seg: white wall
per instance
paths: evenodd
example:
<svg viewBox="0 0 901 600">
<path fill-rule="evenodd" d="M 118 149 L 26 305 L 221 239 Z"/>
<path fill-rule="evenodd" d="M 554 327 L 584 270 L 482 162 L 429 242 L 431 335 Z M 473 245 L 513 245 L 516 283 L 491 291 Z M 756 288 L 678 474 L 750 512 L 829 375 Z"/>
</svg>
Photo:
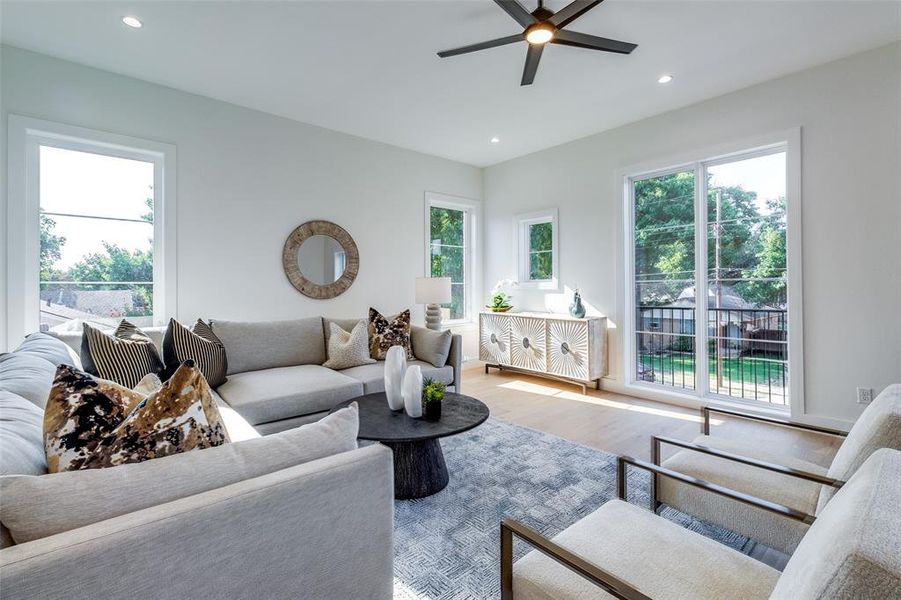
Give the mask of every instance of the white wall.
<svg viewBox="0 0 901 600">
<path fill-rule="evenodd" d="M 901 377 L 901 153 L 901 43 L 887 46 L 484 169 L 485 227 L 484 289 L 489 290 L 496 280 L 515 276 L 513 215 L 550 207 L 559 207 L 561 283 L 582 288 L 584 298 L 618 325 L 623 321 L 622 231 L 622 186 L 616 172 L 631 165 L 800 126 L 802 130 L 802 181 L 805 419 L 841 425 L 855 418 L 863 408 L 855 403 L 855 386 L 881 388 Z M 622 341 L 619 328 L 610 332 L 610 379 L 604 387 L 620 390 L 623 379 Z M 517 291 L 514 303 L 524 308 L 545 309 L 546 297 L 542 293 Z"/>
<path fill-rule="evenodd" d="M 414 320 L 421 319 L 422 307 L 413 305 L 414 278 L 424 273 L 424 193 L 429 190 L 478 200 L 481 196 L 481 172 L 477 168 L 305 124 L 180 91 L 2 45 L 2 95 L 2 153 L 0 164 L 5 165 L 7 116 L 12 113 L 169 143 L 177 146 L 178 242 L 178 318 L 191 319 L 196 317 L 253 320 L 291 318 L 312 315 L 363 316 L 371 305 L 387 313 L 413 306 Z M 349 291 L 334 300 L 318 301 L 304 297 L 289 284 L 281 268 L 282 245 L 293 228 L 309 219 L 326 219 L 341 225 L 355 238 L 361 257 L 360 273 Z M 2 179 L 0 279 L 6 286 L 6 177 Z"/>
</svg>

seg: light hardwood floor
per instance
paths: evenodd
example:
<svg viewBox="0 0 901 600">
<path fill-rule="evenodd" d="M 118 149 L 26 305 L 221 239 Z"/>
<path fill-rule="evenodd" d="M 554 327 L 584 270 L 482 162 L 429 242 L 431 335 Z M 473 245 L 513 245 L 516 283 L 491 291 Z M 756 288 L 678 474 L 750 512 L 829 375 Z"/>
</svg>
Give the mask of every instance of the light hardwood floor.
<svg viewBox="0 0 901 600">
<path fill-rule="evenodd" d="M 651 435 L 663 435 L 690 440 L 700 434 L 701 419 L 698 411 L 610 392 L 589 390 L 586 396 L 574 385 L 507 371 L 499 372 L 493 369 L 486 376 L 483 363 L 471 360 L 463 368 L 463 393 L 480 399 L 489 406 L 492 416 L 615 454 L 623 454 L 649 460 Z M 740 437 L 774 447 L 790 448 L 793 455 L 827 467 L 841 439 L 828 436 L 800 432 L 786 428 L 714 416 L 710 435 Z"/>
</svg>

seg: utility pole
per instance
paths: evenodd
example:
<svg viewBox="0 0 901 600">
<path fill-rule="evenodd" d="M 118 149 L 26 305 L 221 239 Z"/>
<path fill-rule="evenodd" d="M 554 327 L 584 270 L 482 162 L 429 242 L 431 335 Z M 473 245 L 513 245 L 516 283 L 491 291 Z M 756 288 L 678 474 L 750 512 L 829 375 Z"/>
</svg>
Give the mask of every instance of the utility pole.
<svg viewBox="0 0 901 600">
<path fill-rule="evenodd" d="M 716 204 L 715 209 L 716 220 L 715 231 L 715 284 L 716 344 L 716 370 L 717 386 L 718 390 L 722 388 L 723 382 L 722 363 L 721 352 L 723 341 L 723 332 L 720 325 L 721 305 L 721 258 L 720 254 L 721 246 L 721 209 L 722 191 L 718 188 L 715 193 Z M 725 330 L 728 331 L 728 322 Z"/>
</svg>

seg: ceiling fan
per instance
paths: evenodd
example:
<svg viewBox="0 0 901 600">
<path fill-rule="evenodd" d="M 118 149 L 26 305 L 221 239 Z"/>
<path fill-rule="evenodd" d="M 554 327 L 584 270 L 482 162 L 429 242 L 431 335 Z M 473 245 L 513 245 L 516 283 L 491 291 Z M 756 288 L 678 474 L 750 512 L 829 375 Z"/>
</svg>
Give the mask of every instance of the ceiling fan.
<svg viewBox="0 0 901 600">
<path fill-rule="evenodd" d="M 516 0 L 494 0 L 501 8 L 524 28 L 524 32 L 454 49 L 437 52 L 438 56 L 444 58 L 469 53 L 522 41 L 529 43 L 521 83 L 522 87 L 533 83 L 545 44 L 550 43 L 623 54 L 630 54 L 638 45 L 563 29 L 570 23 L 602 2 L 604 0 L 576 0 L 557 12 L 550 11 L 543 6 L 543 0 L 538 0 L 538 7 L 530 13 Z"/>
</svg>

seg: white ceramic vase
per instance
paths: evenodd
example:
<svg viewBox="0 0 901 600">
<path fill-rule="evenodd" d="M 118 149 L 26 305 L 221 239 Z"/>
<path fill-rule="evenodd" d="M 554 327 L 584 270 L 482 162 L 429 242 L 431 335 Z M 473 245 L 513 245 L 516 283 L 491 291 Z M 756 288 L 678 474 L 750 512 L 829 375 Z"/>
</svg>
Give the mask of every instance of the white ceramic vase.
<svg viewBox="0 0 901 600">
<path fill-rule="evenodd" d="M 406 354 L 405 349 L 401 346 L 392 346 L 388 351 L 386 356 L 384 372 L 384 381 L 387 400 L 390 409 L 396 411 L 404 409 L 403 384 L 404 376 L 406 368 Z"/>
<path fill-rule="evenodd" d="M 422 416 L 422 375 L 420 365 L 413 365 L 408 367 L 404 376 L 403 385 L 403 394 L 404 406 L 407 414 L 413 418 L 418 418 Z"/>
</svg>

